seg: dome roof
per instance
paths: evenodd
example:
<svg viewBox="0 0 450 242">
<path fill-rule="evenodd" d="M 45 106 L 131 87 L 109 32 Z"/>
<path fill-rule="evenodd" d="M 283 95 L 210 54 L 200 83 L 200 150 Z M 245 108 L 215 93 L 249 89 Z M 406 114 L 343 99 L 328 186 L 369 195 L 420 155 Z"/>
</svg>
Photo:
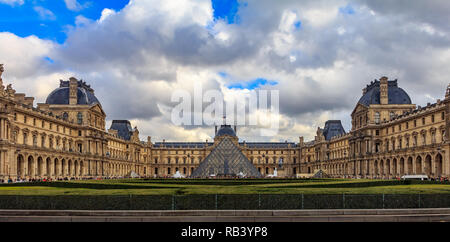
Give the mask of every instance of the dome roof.
<svg viewBox="0 0 450 242">
<path fill-rule="evenodd" d="M 217 137 L 225 135 L 227 135 L 231 136 L 236 137 L 236 133 L 235 132 L 231 126 L 232 125 L 221 125 L 220 129 L 217 131 L 216 136 Z"/>
<path fill-rule="evenodd" d="M 46 104 L 67 105 L 69 104 L 69 81 L 60 81 L 60 87 L 56 89 L 50 93 L 46 100 Z M 94 90 L 88 85 L 82 81 L 78 81 L 77 94 L 77 105 L 92 105 L 97 103 L 100 104 L 100 103 L 94 94 Z"/>
<path fill-rule="evenodd" d="M 409 96 L 403 89 L 398 87 L 397 80 L 392 81 L 388 81 L 388 104 L 412 104 L 411 100 Z M 368 106 L 372 104 L 380 104 L 380 81 L 376 81 L 368 85 L 364 94 L 361 98 L 358 103 Z"/>
</svg>

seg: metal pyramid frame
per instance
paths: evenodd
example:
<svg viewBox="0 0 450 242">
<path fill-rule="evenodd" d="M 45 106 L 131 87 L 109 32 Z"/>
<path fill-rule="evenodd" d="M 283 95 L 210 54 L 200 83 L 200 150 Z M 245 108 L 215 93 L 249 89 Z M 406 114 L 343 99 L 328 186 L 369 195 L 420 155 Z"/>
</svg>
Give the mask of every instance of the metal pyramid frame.
<svg viewBox="0 0 450 242">
<path fill-rule="evenodd" d="M 225 137 L 211 152 L 193 173 L 192 173 L 191 177 L 196 178 L 206 178 L 214 176 L 217 177 L 234 177 L 238 176 L 252 178 L 259 178 L 262 176 L 255 167 L 234 143 L 229 138 Z"/>
</svg>

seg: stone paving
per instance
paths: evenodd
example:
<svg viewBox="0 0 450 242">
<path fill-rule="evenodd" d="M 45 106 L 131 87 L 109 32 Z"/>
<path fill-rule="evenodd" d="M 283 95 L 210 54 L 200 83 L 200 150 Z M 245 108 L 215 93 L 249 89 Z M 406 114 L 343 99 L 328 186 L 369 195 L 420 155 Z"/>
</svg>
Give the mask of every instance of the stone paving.
<svg viewBox="0 0 450 242">
<path fill-rule="evenodd" d="M 186 210 L 138 211 L 92 211 L 70 210 L 59 211 L 51 210 L 0 210 L 0 222 L 439 222 L 443 221 L 450 222 L 450 209 L 444 208 L 437 208 L 433 209 L 381 209 L 359 210 Z"/>
</svg>

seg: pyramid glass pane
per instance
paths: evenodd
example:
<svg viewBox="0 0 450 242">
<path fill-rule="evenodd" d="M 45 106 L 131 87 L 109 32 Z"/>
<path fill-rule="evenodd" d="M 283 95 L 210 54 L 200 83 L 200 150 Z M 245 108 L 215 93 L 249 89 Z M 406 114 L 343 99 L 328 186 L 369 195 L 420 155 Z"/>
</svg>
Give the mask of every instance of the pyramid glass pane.
<svg viewBox="0 0 450 242">
<path fill-rule="evenodd" d="M 206 158 L 192 174 L 191 177 L 204 178 L 214 176 L 218 177 L 227 176 L 259 177 L 261 177 L 261 175 L 258 171 L 253 165 L 235 144 L 228 138 L 224 138 L 211 152 Z"/>
</svg>

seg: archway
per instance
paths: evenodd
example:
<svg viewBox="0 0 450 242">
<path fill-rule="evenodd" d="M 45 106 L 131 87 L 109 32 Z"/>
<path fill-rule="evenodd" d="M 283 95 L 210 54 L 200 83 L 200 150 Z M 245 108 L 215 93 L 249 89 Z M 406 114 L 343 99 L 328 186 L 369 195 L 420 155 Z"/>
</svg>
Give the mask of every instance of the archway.
<svg viewBox="0 0 450 242">
<path fill-rule="evenodd" d="M 422 172 L 422 160 L 421 156 L 418 156 L 416 159 L 416 172 L 414 173 L 418 174 L 421 174 Z"/>
<path fill-rule="evenodd" d="M 17 176 L 20 177 L 25 176 L 25 163 L 24 158 L 20 153 L 17 157 Z"/>
<path fill-rule="evenodd" d="M 431 177 L 432 175 L 432 159 L 430 155 L 427 155 L 425 159 L 425 166 L 424 173 Z"/>
<path fill-rule="evenodd" d="M 62 159 L 61 162 L 61 166 L 60 170 L 61 168 L 60 174 L 63 176 L 65 176 L 67 172 L 66 173 L 67 169 L 67 163 L 65 159 Z"/>
<path fill-rule="evenodd" d="M 400 159 L 400 175 L 404 175 L 405 173 L 405 161 L 403 157 Z"/>
<path fill-rule="evenodd" d="M 399 174 L 397 160 L 395 157 L 393 160 L 393 170 L 392 174 L 395 176 L 397 176 Z"/>
<path fill-rule="evenodd" d="M 413 174 L 413 159 L 412 157 L 408 157 L 407 166 L 407 174 L 409 174 L 409 175 Z"/>
<path fill-rule="evenodd" d="M 79 176 L 79 164 L 77 160 L 74 162 L 74 176 Z"/>
<path fill-rule="evenodd" d="M 82 176 L 84 175 L 84 162 L 82 161 L 80 161 L 80 171 L 79 175 Z"/>
<path fill-rule="evenodd" d="M 441 154 L 437 154 L 435 158 L 436 172 L 436 176 L 439 177 L 442 175 L 442 156 Z"/>
<path fill-rule="evenodd" d="M 391 161 L 392 160 L 388 159 L 386 161 L 386 171 L 385 173 L 388 178 L 392 173 L 391 170 Z"/>
<path fill-rule="evenodd" d="M 28 158 L 28 166 L 27 175 L 31 177 L 32 176 L 34 175 L 34 158 L 30 155 Z"/>
<path fill-rule="evenodd" d="M 373 174 L 376 176 L 380 175 L 379 174 L 378 162 L 376 159 L 374 162 L 374 170 Z"/>
<path fill-rule="evenodd" d="M 51 160 L 52 159 L 48 158 L 46 160 L 46 175 L 49 176 L 51 175 Z"/>
<path fill-rule="evenodd" d="M 67 174 L 68 176 L 72 176 L 73 174 L 73 164 L 72 160 L 69 160 L 68 163 L 68 167 Z"/>
<path fill-rule="evenodd" d="M 61 175 L 60 174 L 60 163 L 58 159 L 56 157 L 54 160 L 54 165 L 53 163 L 54 167 L 54 171 L 53 172 L 55 176 Z"/>
<path fill-rule="evenodd" d="M 38 176 L 42 176 L 44 172 L 44 166 L 43 168 L 44 163 L 42 157 L 38 157 L 38 163 L 37 161 L 38 171 Z"/>
</svg>

